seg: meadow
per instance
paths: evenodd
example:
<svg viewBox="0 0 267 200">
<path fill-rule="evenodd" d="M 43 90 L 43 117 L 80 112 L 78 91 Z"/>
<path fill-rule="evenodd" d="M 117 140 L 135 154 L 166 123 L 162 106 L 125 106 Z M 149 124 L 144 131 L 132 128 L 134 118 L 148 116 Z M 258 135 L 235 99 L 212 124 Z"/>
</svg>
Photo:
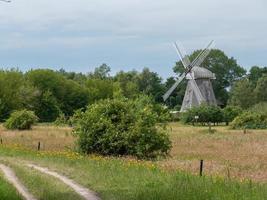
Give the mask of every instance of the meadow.
<svg viewBox="0 0 267 200">
<path fill-rule="evenodd" d="M 169 123 L 169 128 L 173 147 L 168 158 L 151 161 L 143 161 L 132 158 L 125 158 L 104 157 L 96 155 L 85 156 L 74 152 L 75 140 L 69 127 L 58 127 L 47 124 L 41 124 L 28 131 L 9 131 L 1 127 L 0 132 L 2 143 L 0 150 L 0 156 L 1 162 L 7 164 L 15 171 L 17 175 L 33 194 L 40 199 L 79 199 L 75 192 L 63 184 L 32 169 L 25 166 L 26 163 L 33 163 L 53 169 L 71 178 L 81 184 L 97 192 L 102 199 L 206 199 L 267 199 L 267 155 L 267 130 L 250 130 L 245 133 L 241 130 L 232 130 L 224 126 L 216 126 L 213 133 L 209 133 L 207 127 L 201 127 L 185 126 L 178 123 Z M 200 159 L 204 159 L 204 177 L 198 177 Z M 12 191 L 12 187 L 0 177 L 0 192 L 5 187 Z M 41 143 L 41 150 L 37 152 L 38 142 Z M 14 200 L 20 197 L 13 197 Z"/>
</svg>

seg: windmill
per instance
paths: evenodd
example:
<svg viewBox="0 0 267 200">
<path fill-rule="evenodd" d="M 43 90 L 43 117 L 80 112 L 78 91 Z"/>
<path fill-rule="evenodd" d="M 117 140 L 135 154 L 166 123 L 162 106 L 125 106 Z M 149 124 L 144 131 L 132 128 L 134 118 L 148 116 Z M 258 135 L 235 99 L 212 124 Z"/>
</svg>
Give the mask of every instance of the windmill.
<svg viewBox="0 0 267 200">
<path fill-rule="evenodd" d="M 188 80 L 186 89 L 181 109 L 181 112 L 183 112 L 190 108 L 195 106 L 199 106 L 200 104 L 205 103 L 209 105 L 216 105 L 216 100 L 212 86 L 211 81 L 212 79 L 216 79 L 215 74 L 205 68 L 200 66 L 210 52 L 214 41 L 211 41 L 204 50 L 203 49 L 191 63 L 188 55 L 183 53 L 183 51 L 178 47 L 177 43 L 174 43 L 175 48 L 180 58 L 185 69 L 184 73 L 182 73 L 174 84 L 163 96 L 164 101 L 166 101 L 172 93 L 184 79 Z"/>
</svg>

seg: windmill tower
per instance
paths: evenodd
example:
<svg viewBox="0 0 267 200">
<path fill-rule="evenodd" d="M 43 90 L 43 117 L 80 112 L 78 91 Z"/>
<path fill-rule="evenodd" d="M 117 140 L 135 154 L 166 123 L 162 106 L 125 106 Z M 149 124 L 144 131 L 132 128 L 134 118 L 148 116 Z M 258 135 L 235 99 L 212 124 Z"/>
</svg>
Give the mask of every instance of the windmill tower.
<svg viewBox="0 0 267 200">
<path fill-rule="evenodd" d="M 205 103 L 209 105 L 216 105 L 216 100 L 212 86 L 211 81 L 212 79 L 216 79 L 215 74 L 205 68 L 200 66 L 210 52 L 213 42 L 212 40 L 203 51 L 202 50 L 192 63 L 191 63 L 187 54 L 183 54 L 181 50 L 175 42 L 175 47 L 185 69 L 185 72 L 179 76 L 177 80 L 171 88 L 165 93 L 163 98 L 165 102 L 171 94 L 184 78 L 188 80 L 187 86 L 182 105 L 181 112 L 183 112 L 190 108 L 195 106 L 199 106 L 200 104 Z"/>
</svg>

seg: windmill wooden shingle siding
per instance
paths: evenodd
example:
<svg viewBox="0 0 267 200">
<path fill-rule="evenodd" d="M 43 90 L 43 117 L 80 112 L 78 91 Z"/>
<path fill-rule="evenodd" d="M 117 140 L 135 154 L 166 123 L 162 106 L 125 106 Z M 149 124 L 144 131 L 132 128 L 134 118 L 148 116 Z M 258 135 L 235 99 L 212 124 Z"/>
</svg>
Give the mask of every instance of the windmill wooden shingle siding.
<svg viewBox="0 0 267 200">
<path fill-rule="evenodd" d="M 212 86 L 211 79 L 216 79 L 215 74 L 205 68 L 196 66 L 192 68 L 191 72 L 192 76 L 188 75 L 187 74 L 186 78 L 188 81 L 186 90 L 181 109 L 181 112 L 183 112 L 190 108 L 194 106 L 199 106 L 201 102 L 198 101 L 194 92 L 193 88 L 192 79 L 194 79 L 201 93 L 205 103 L 209 104 L 210 105 L 216 105 L 216 100 Z"/>
</svg>

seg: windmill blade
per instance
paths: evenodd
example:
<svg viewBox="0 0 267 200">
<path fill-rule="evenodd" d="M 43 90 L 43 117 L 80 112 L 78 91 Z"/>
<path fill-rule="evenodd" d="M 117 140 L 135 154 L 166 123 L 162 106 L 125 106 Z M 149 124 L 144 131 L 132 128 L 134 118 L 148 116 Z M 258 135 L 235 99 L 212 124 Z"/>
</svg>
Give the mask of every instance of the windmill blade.
<svg viewBox="0 0 267 200">
<path fill-rule="evenodd" d="M 194 66 L 200 66 L 201 64 L 208 55 L 210 53 L 211 49 L 212 46 L 214 41 L 212 40 L 207 46 L 204 50 L 203 49 L 194 60 L 191 65 Z"/>
<path fill-rule="evenodd" d="M 189 63 L 191 63 L 188 56 L 185 52 L 186 51 L 182 49 L 180 44 L 180 49 L 177 43 L 175 42 L 174 41 L 174 46 L 178 55 L 179 56 L 182 63 L 185 69 L 186 68 L 191 64 Z"/>
<path fill-rule="evenodd" d="M 185 77 L 186 75 L 186 73 L 184 73 L 180 76 L 179 76 L 177 80 L 173 85 L 163 96 L 164 101 L 166 101 L 169 97 L 171 94 L 176 88 Z"/>
</svg>

